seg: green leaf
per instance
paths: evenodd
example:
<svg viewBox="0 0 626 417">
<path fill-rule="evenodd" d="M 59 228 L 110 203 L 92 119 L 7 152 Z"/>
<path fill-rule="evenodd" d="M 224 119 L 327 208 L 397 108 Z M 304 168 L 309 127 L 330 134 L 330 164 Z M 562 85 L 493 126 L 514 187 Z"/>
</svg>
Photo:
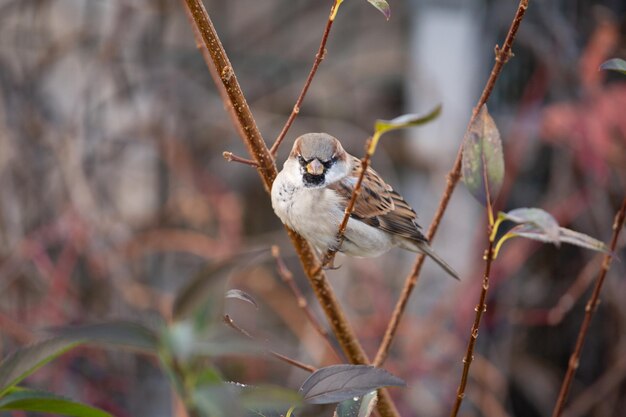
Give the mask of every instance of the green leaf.
<svg viewBox="0 0 626 417">
<path fill-rule="evenodd" d="M 184 319 L 204 308 L 203 316 L 207 316 L 207 319 L 216 321 L 220 319 L 223 311 L 223 303 L 226 283 L 225 282 L 228 276 L 235 268 L 248 266 L 252 263 L 269 256 L 269 250 L 264 248 L 237 254 L 223 261 L 202 268 L 182 289 L 177 295 L 174 301 L 173 312 L 173 317 L 175 321 Z"/>
<path fill-rule="evenodd" d="M 240 355 L 258 355 L 268 352 L 261 343 L 250 340 L 233 329 L 222 326 L 213 326 L 201 334 L 197 334 L 193 343 L 193 354 L 197 356 L 212 357 Z"/>
<path fill-rule="evenodd" d="M 601 252 L 608 253 L 610 252 L 608 247 L 601 241 L 582 233 L 562 227 L 560 229 L 560 240 L 563 242 L 589 249 Z"/>
<path fill-rule="evenodd" d="M 385 16 L 386 20 L 389 20 L 391 16 L 391 12 L 389 4 L 384 0 L 366 0 L 377 9 Z"/>
<path fill-rule="evenodd" d="M 344 401 L 338 404 L 333 417 L 366 417 L 370 416 L 377 402 L 377 391 L 373 391 L 361 397 L 356 397 Z"/>
<path fill-rule="evenodd" d="M 588 249 L 606 253 L 610 252 L 604 242 L 603 242 L 584 234 L 560 226 L 559 231 L 559 238 L 560 242 L 570 244 Z M 514 228 L 511 232 L 513 235 L 547 243 L 554 243 L 550 240 L 549 240 L 543 231 L 538 229 L 531 225 L 524 225 L 520 227 Z"/>
<path fill-rule="evenodd" d="M 194 407 L 201 411 L 203 415 L 214 417 L 222 417 L 241 416 L 245 415 L 243 408 L 237 396 L 236 390 L 228 386 L 229 384 L 220 383 L 200 387 L 193 391 L 191 398 Z"/>
<path fill-rule="evenodd" d="M 6 393 L 8 389 L 14 386 L 43 366 L 65 352 L 73 348 L 82 342 L 72 337 L 60 337 L 47 340 L 19 349 L 8 356 L 0 363 L 0 397 Z"/>
<path fill-rule="evenodd" d="M 22 410 L 25 411 L 58 414 L 75 417 L 112 417 L 112 415 L 104 411 L 51 393 L 40 391 L 21 389 L 13 389 L 7 395 L 0 399 L 0 411 Z"/>
<path fill-rule="evenodd" d="M 218 318 L 223 309 L 223 297 L 226 277 L 237 265 L 236 259 L 231 258 L 225 261 L 210 265 L 201 269 L 192 279 L 177 295 L 174 301 L 173 310 L 173 319 L 176 321 L 186 318 L 203 306 L 209 308 L 207 314 L 214 320 Z"/>
<path fill-rule="evenodd" d="M 53 329 L 54 333 L 59 336 L 76 340 L 80 340 L 91 344 L 95 343 L 126 347 L 148 353 L 156 353 L 159 346 L 159 338 L 156 332 L 149 328 L 137 323 L 126 321 L 113 321 L 101 323 L 76 326 L 71 326 Z"/>
<path fill-rule="evenodd" d="M 310 404 L 321 404 L 338 403 L 356 397 L 364 395 L 378 388 L 386 386 L 404 386 L 405 382 L 383 369 L 365 365 L 335 365 L 319 369 L 307 378 L 300 389 L 300 392 L 306 402 Z"/>
<path fill-rule="evenodd" d="M 625 75 L 626 75 L 626 61 L 622 59 L 617 58 L 613 58 L 613 59 L 608 60 L 601 64 L 600 69 L 605 70 L 609 70 L 619 72 Z"/>
<path fill-rule="evenodd" d="M 507 213 L 499 212 L 499 219 L 505 219 L 520 224 L 509 231 L 505 236 L 516 236 L 547 243 L 551 243 L 558 246 L 562 243 L 567 243 L 593 250 L 608 253 L 608 248 L 603 242 L 584 234 L 559 226 L 555 218 L 546 211 L 536 208 L 518 208 Z"/>
<path fill-rule="evenodd" d="M 554 217 L 544 210 L 537 208 L 518 208 L 506 213 L 500 213 L 501 216 L 508 220 L 521 224 L 531 224 L 537 229 L 536 232 L 542 233 L 545 237 L 545 242 L 552 243 L 559 247 L 560 242 L 560 232 L 558 223 Z"/>
<path fill-rule="evenodd" d="M 389 131 L 399 129 L 422 125 L 427 123 L 435 119 L 440 115 L 442 107 L 439 105 L 425 115 L 413 114 L 408 114 L 397 117 L 391 120 L 376 120 L 375 125 L 375 132 L 381 135 Z"/>
<path fill-rule="evenodd" d="M 206 328 L 199 328 L 190 320 L 176 322 L 165 329 L 162 334 L 162 344 L 170 354 L 174 356 L 180 363 L 186 363 L 198 358 L 214 358 L 223 356 L 246 355 L 259 355 L 268 351 L 259 343 L 255 342 L 228 327 L 222 325 L 210 326 Z"/>
<path fill-rule="evenodd" d="M 297 391 L 274 386 L 242 386 L 237 384 L 239 391 L 239 398 L 243 407 L 247 409 L 264 412 L 285 410 L 293 406 L 297 406 L 302 404 L 302 397 Z"/>
<path fill-rule="evenodd" d="M 504 176 L 504 161 L 500 134 L 494 121 L 490 115 L 485 105 L 480 111 L 477 117 L 470 127 L 464 139 L 462 153 L 462 169 L 463 181 L 470 192 L 482 205 L 487 205 L 487 189 L 492 202 L 496 199 L 501 187 Z"/>
<path fill-rule="evenodd" d="M 197 333 L 193 323 L 189 321 L 184 321 L 180 322 L 176 322 L 164 329 L 162 335 L 162 345 L 179 361 L 184 363 L 188 361 L 194 353 Z"/>
<path fill-rule="evenodd" d="M 195 386 L 199 387 L 205 385 L 210 385 L 221 384 L 223 380 L 221 375 L 218 370 L 214 368 L 209 366 L 205 366 L 196 377 Z"/>
<path fill-rule="evenodd" d="M 127 322 L 113 322 L 100 324 L 53 329 L 55 337 L 17 350 L 3 360 L 0 364 L 0 396 L 31 374 L 60 355 L 82 343 L 91 342 L 103 343 L 127 346 L 143 350 L 155 352 L 157 345 L 157 337 L 152 331 L 140 325 Z"/>
</svg>

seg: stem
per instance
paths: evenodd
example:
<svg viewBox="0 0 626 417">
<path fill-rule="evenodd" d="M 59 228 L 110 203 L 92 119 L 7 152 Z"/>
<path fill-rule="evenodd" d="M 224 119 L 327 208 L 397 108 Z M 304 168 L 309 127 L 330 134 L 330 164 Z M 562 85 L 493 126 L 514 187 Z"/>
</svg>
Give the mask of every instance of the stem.
<svg viewBox="0 0 626 417">
<path fill-rule="evenodd" d="M 287 120 L 280 133 L 270 150 L 271 155 L 275 157 L 278 150 L 287 133 L 300 111 L 300 108 L 319 66 L 325 57 L 326 53 L 326 45 L 336 12 L 338 9 L 340 2 L 333 1 L 330 14 L 324 30 L 322 38 L 311 69 L 303 87 L 290 115 Z"/>
<path fill-rule="evenodd" d="M 492 231 L 490 236 L 489 237 L 489 241 L 494 241 L 496 237 L 500 225 L 505 219 L 505 217 L 499 214 L 496 219 L 495 222 L 492 227 Z"/>
<path fill-rule="evenodd" d="M 498 240 L 494 250 L 494 260 L 496 259 L 503 244 L 508 240 L 517 236 L 515 233 L 508 232 Z"/>
<path fill-rule="evenodd" d="M 274 159 L 267 148 L 245 99 L 233 70 L 212 23 L 201 0 L 183 0 L 199 48 L 237 129 L 250 154 L 259 165 L 257 169 L 266 191 L 270 192 L 272 183 L 277 173 Z M 354 364 L 368 364 L 369 360 L 346 317 L 336 296 L 316 258 L 307 242 L 295 232 L 287 228 L 287 232 L 298 255 L 306 275 L 337 339 L 349 361 Z M 398 413 L 386 390 L 380 390 L 379 394 L 378 409 L 382 417 L 398 417 Z"/>
<path fill-rule="evenodd" d="M 237 156 L 231 152 L 224 151 L 222 154 L 225 159 L 230 162 L 236 162 L 255 167 L 259 166 L 257 162 Z"/>
<path fill-rule="evenodd" d="M 293 359 L 269 349 L 266 351 L 272 356 L 282 361 L 299 368 L 309 372 L 315 372 L 316 368 Z M 256 340 L 249 332 L 237 325 L 229 315 L 225 314 L 223 318 L 224 323 L 246 337 L 251 340 Z"/>
<path fill-rule="evenodd" d="M 333 265 L 335 255 L 340 248 L 344 240 L 344 236 L 348 221 L 354 209 L 355 204 L 358 197 L 360 195 L 362 182 L 365 174 L 369 166 L 371 158 L 375 150 L 380 134 L 377 133 L 366 142 L 366 153 L 361 162 L 361 169 L 352 193 L 349 202 L 344 211 L 344 215 L 339 227 L 336 237 L 337 242 L 336 247 L 329 249 L 323 259 L 322 265 Z"/>
<path fill-rule="evenodd" d="M 486 299 L 489 286 L 489 279 L 493 257 L 494 242 L 490 239 L 488 248 L 486 252 L 485 269 L 479 302 L 475 309 L 475 316 L 471 331 L 470 338 L 468 342 L 466 353 L 463 359 L 463 369 L 459 386 L 457 390 L 457 396 L 450 415 L 452 417 L 456 417 L 460 408 L 462 402 L 465 395 L 465 391 L 468 379 L 469 371 L 470 366 L 473 360 L 473 353 L 478 334 L 480 323 L 483 315 L 487 310 Z"/>
<path fill-rule="evenodd" d="M 308 301 L 298 287 L 290 270 L 288 269 L 280 255 L 279 247 L 274 245 L 272 248 L 272 255 L 275 259 L 277 267 L 277 271 L 284 283 L 288 285 L 295 297 L 298 305 L 303 311 L 311 324 L 316 331 L 327 343 L 330 350 L 334 355 L 336 359 L 340 360 L 340 355 L 332 341 L 328 332 L 322 326 L 309 307 Z"/>
<path fill-rule="evenodd" d="M 510 27 L 502 48 L 496 48 L 496 55 L 495 62 L 488 80 L 477 104 L 474 108 L 466 130 L 466 135 L 476 118 L 479 111 L 487 101 L 491 94 L 504 65 L 512 55 L 511 49 L 521 22 L 528 6 L 528 0 L 520 0 L 517 11 Z M 381 366 L 387 358 L 388 352 L 411 293 L 416 284 L 425 258 L 425 254 L 419 254 L 411 272 L 407 277 L 403 288 L 374 361 L 374 366 Z M 461 176 L 462 144 L 461 142 L 453 167 L 447 175 L 447 184 L 432 222 L 426 234 L 427 238 L 430 242 L 434 238 L 442 218 L 447 208 L 453 192 Z"/>
<path fill-rule="evenodd" d="M 573 353 L 571 355 L 566 373 L 564 377 L 555 407 L 551 417 L 560 417 L 563 411 L 571 385 L 574 376 L 579 364 L 580 357 L 590 323 L 599 302 L 599 297 L 601 289 L 612 260 L 612 255 L 615 251 L 619 235 L 624 226 L 624 222 L 626 217 L 626 198 L 623 199 L 621 207 L 615 217 L 613 225 L 613 233 L 610 245 L 609 251 L 604 257 L 601 269 L 592 294 L 585 308 L 585 316 L 581 325 Z"/>
</svg>

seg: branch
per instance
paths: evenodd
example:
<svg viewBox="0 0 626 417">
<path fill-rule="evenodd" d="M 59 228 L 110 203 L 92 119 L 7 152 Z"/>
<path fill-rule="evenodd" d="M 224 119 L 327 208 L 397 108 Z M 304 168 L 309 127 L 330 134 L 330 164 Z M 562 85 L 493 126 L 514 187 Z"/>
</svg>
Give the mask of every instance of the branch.
<svg viewBox="0 0 626 417">
<path fill-rule="evenodd" d="M 365 173 L 368 169 L 374 148 L 371 145 L 373 139 L 371 137 L 366 143 L 366 154 L 361 160 L 361 169 L 359 173 L 359 176 L 352 192 L 350 200 L 344 211 L 344 215 L 339 227 L 336 237 L 336 246 L 329 248 L 322 261 L 322 266 L 333 265 L 335 256 L 338 250 L 340 249 L 345 237 L 344 235 L 349 220 L 354 208 L 357 199 L 360 194 L 362 182 L 364 178 Z"/>
<path fill-rule="evenodd" d="M 466 353 L 463 359 L 463 369 L 459 386 L 457 390 L 457 395 L 450 416 L 456 417 L 465 395 L 465 391 L 468 379 L 469 371 L 470 366 L 474 358 L 473 354 L 475 345 L 478 335 L 481 319 L 487 308 L 486 299 L 489 286 L 489 280 L 494 251 L 494 243 L 493 239 L 489 239 L 489 245 L 485 256 L 485 270 L 483 278 L 482 287 L 479 302 L 475 308 L 475 316 L 471 331 L 470 338 L 467 347 Z"/>
<path fill-rule="evenodd" d="M 323 328 L 309 307 L 307 300 L 294 281 L 293 275 L 289 269 L 288 269 L 280 255 L 279 247 L 274 245 L 272 248 L 272 255 L 276 261 L 277 271 L 284 283 L 288 285 L 295 297 L 298 305 L 303 311 L 311 324 L 316 331 L 326 342 L 331 352 L 335 355 L 336 359 L 340 360 L 340 355 L 337 351 L 332 341 L 328 332 Z"/>
<path fill-rule="evenodd" d="M 333 5 L 327 22 L 325 28 L 318 51 L 315 56 L 315 60 L 299 96 L 288 119 L 270 150 L 271 155 L 275 157 L 279 147 L 284 139 L 287 133 L 300 111 L 300 108 L 307 92 L 319 66 L 325 57 L 326 53 L 326 45 L 335 16 L 340 3 L 335 0 L 333 0 Z"/>
<path fill-rule="evenodd" d="M 192 26 L 198 47 L 201 51 L 216 85 L 239 133 L 253 159 L 259 164 L 258 171 L 266 191 L 270 193 L 272 183 L 277 174 L 275 162 L 260 133 L 240 87 L 234 72 L 212 23 L 201 0 L 184 0 L 184 5 Z M 349 361 L 354 364 L 368 364 L 369 360 L 345 315 L 334 292 L 308 243 L 294 231 L 286 228 L 297 253 L 306 275 L 337 339 Z M 387 392 L 383 389 L 379 394 L 378 409 L 382 417 L 395 417 L 399 415 Z"/>
<path fill-rule="evenodd" d="M 575 372 L 578 367 L 581 353 L 589 326 L 594 313 L 599 303 L 599 296 L 606 275 L 609 269 L 616 247 L 619 235 L 624 226 L 624 222 L 626 217 L 626 198 L 623 199 L 621 207 L 617 213 L 613 225 L 613 234 L 610 245 L 609 252 L 605 255 L 601 269 L 592 294 L 585 308 L 585 316 L 581 325 L 574 350 L 571 356 L 568 364 L 568 368 L 564 377 L 557 401 L 551 417 L 560 417 L 563 411 Z"/>
<path fill-rule="evenodd" d="M 476 119 L 480 110 L 490 97 L 497 79 L 504 65 L 512 55 L 511 49 L 521 22 L 528 6 L 528 0 L 520 0 L 517 11 L 509 29 L 502 48 L 496 47 L 496 53 L 495 62 L 488 80 L 477 104 L 474 108 L 466 130 L 466 134 Z M 411 293 L 416 284 L 425 258 L 425 254 L 419 254 L 411 272 L 406 278 L 405 283 L 374 361 L 374 366 L 381 366 L 387 358 L 388 352 Z M 461 142 L 453 167 L 447 175 L 447 184 L 432 222 L 426 234 L 428 241 L 432 241 L 434 237 L 451 198 L 453 192 L 461 177 L 462 144 Z"/>
<path fill-rule="evenodd" d="M 222 154 L 225 160 L 229 162 L 236 162 L 255 167 L 259 167 L 258 163 L 254 161 L 240 157 L 236 155 L 231 152 L 226 151 L 222 153 Z"/>
</svg>

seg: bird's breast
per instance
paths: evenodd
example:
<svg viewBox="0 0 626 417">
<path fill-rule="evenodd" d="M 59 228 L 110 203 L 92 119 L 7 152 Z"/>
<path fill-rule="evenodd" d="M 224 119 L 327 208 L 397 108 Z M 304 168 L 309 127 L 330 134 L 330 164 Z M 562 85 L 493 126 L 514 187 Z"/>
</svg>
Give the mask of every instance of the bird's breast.
<svg viewBox="0 0 626 417">
<path fill-rule="evenodd" d="M 324 252 L 330 247 L 335 246 L 338 229 L 344 215 L 345 202 L 335 191 L 324 188 L 314 189 L 296 186 L 280 180 L 280 174 L 272 189 L 272 202 L 276 213 L 283 223 L 297 232 L 320 251 Z M 389 234 L 368 225 L 352 217 L 348 223 L 345 233 L 345 239 L 341 247 L 341 251 L 349 255 L 367 257 L 377 256 L 389 250 L 393 243 Z"/>
</svg>

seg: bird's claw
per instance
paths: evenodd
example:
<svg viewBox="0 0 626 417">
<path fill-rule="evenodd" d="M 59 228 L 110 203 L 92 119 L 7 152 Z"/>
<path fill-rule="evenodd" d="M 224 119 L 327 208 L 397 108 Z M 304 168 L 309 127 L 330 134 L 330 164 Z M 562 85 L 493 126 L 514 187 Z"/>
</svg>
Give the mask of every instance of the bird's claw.
<svg viewBox="0 0 626 417">
<path fill-rule="evenodd" d="M 339 266 L 334 265 L 334 260 L 331 265 L 325 264 L 322 267 L 323 270 L 336 270 L 340 269 L 342 265 L 337 265 Z"/>
<path fill-rule="evenodd" d="M 335 257 L 336 251 L 332 250 L 331 251 L 327 253 L 324 257 L 322 261 L 322 269 L 325 270 L 335 270 L 339 269 L 342 265 L 336 266 L 335 265 Z"/>
</svg>

